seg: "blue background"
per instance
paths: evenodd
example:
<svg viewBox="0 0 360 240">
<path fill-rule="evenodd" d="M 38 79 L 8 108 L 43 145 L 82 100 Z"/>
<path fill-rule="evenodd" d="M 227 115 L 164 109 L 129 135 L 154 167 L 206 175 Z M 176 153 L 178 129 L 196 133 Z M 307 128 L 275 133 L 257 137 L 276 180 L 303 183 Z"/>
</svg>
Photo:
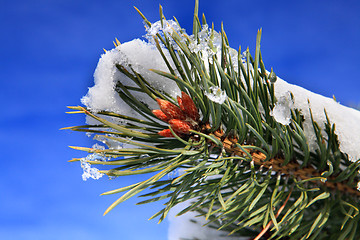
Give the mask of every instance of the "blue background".
<svg viewBox="0 0 360 240">
<path fill-rule="evenodd" d="M 103 218 L 102 213 L 118 196 L 99 196 L 100 193 L 136 182 L 140 177 L 125 177 L 110 181 L 105 177 L 96 181 L 91 179 L 85 182 L 81 178 L 82 170 L 78 163 L 67 163 L 72 157 L 84 157 L 84 153 L 69 149 L 67 145 L 90 146 L 94 143 L 82 133 L 58 130 L 62 127 L 84 124 L 83 115 L 65 115 L 66 105 L 79 105 L 81 98 L 93 84 L 92 75 L 103 49 L 113 49 L 112 42 L 116 36 L 122 43 L 144 35 L 142 20 L 132 6 L 136 6 L 153 22 L 158 20 L 158 3 L 163 5 L 165 14 L 169 19 L 175 16 L 190 34 L 192 28 L 193 0 L 169 1 L 151 0 L 86 1 L 78 0 L 22 0 L 0 1 L 0 17 L 0 82 L 0 144 L 1 148 L 0 169 L 0 239 L 38 240 L 67 239 L 114 239 L 135 240 L 139 239 L 160 240 L 167 239 L 167 221 L 157 225 L 157 220 L 147 221 L 150 216 L 162 207 L 158 204 L 135 206 L 136 198 L 120 205 Z M 223 22 L 231 45 L 236 49 L 240 44 L 244 50 L 248 46 L 254 51 L 257 30 L 263 27 L 262 54 L 267 68 L 273 67 L 277 75 L 290 82 L 330 97 L 334 94 L 339 102 L 357 107 L 360 102 L 359 60 L 360 52 L 360 1 L 265 1 L 237 1 L 233 0 L 211 1 L 201 0 L 200 11 L 206 14 L 208 22 L 213 22 L 218 30 Z"/>
</svg>

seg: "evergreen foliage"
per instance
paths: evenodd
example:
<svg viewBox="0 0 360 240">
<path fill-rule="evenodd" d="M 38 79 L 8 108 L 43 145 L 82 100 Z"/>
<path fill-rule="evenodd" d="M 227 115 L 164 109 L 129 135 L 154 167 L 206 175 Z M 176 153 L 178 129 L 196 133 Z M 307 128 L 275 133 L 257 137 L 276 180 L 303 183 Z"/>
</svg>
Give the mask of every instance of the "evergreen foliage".
<svg viewBox="0 0 360 240">
<path fill-rule="evenodd" d="M 98 138 L 108 139 L 134 147 L 118 149 L 98 149 L 78 147 L 73 148 L 109 157 L 109 161 L 87 161 L 91 164 L 106 165 L 111 169 L 100 171 L 109 176 L 120 176 L 153 173 L 150 179 L 104 193 L 102 195 L 125 193 L 106 210 L 105 214 L 121 203 L 147 189 L 151 189 L 150 193 L 143 194 L 141 204 L 167 199 L 165 207 L 151 217 L 163 221 L 171 208 L 182 202 L 191 200 L 192 204 L 178 214 L 184 214 L 189 211 L 197 211 L 208 219 L 210 225 L 237 236 L 248 236 L 255 239 L 319 239 L 360 239 L 359 218 L 359 192 L 355 189 L 358 181 L 359 162 L 350 162 L 348 156 L 340 151 L 334 125 L 328 119 L 324 133 L 313 118 L 313 127 L 317 138 L 318 150 L 311 152 L 303 128 L 303 118 L 299 109 L 292 109 L 291 124 L 283 125 L 275 121 L 271 113 L 277 100 L 274 94 L 275 73 L 266 71 L 260 49 L 261 29 L 258 33 L 254 57 L 247 48 L 244 55 L 238 50 L 237 65 L 233 62 L 227 37 L 223 28 L 220 33 L 222 41 L 221 55 L 212 55 L 206 62 L 201 54 L 190 50 L 191 40 L 183 41 L 184 37 L 176 33 L 157 35 L 154 40 L 169 69 L 165 72 L 154 69 L 152 71 L 177 83 L 179 89 L 192 99 L 201 117 L 191 119 L 180 103 L 185 98 L 176 99 L 150 85 L 145 78 L 127 66 L 117 66 L 118 70 L 133 80 L 137 87 L 130 87 L 118 82 L 116 88 L 122 100 L 144 117 L 139 119 L 110 112 L 92 112 L 84 107 L 69 107 L 75 113 L 83 113 L 99 121 L 99 125 L 85 125 L 66 128 L 76 131 L 96 133 Z M 142 91 L 155 101 L 159 99 L 165 100 L 178 107 L 186 116 L 173 124 L 163 121 L 148 107 L 133 96 L 133 91 Z M 198 14 L 198 1 L 196 1 L 193 28 L 194 38 L 199 40 L 198 34 L 206 23 L 205 15 L 200 21 Z M 216 94 L 226 93 L 227 98 L 222 104 L 211 100 L 207 95 L 217 86 Z M 174 179 L 163 178 L 174 171 L 180 171 L 180 175 Z M 169 51 L 171 58 L 166 58 L 162 51 L 162 45 Z M 127 124 L 117 124 L 110 118 L 126 120 Z M 168 129 L 169 137 L 160 136 L 158 132 Z M 184 124 L 186 131 L 180 132 L 178 124 Z M 144 15 L 139 11 L 146 24 L 152 26 Z M 165 20 L 160 6 L 160 20 Z M 210 39 L 208 45 L 213 46 Z"/>
</svg>

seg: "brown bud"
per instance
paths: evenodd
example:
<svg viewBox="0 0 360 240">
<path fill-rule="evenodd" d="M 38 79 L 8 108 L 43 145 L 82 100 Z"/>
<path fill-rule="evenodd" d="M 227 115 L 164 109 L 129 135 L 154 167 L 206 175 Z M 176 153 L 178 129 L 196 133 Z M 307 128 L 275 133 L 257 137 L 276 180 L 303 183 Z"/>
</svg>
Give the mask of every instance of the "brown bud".
<svg viewBox="0 0 360 240">
<path fill-rule="evenodd" d="M 200 117 L 198 110 L 195 104 L 189 95 L 184 92 L 182 92 L 182 98 L 181 96 L 182 102 L 182 104 L 184 108 L 183 110 L 186 114 L 188 116 L 195 121 L 198 122 Z"/>
<path fill-rule="evenodd" d="M 182 112 L 180 108 L 173 104 L 168 101 L 161 99 L 156 99 L 156 100 L 162 111 L 169 119 L 178 119 L 185 120 L 186 118 L 185 114 Z"/>
<path fill-rule="evenodd" d="M 169 121 L 169 123 L 174 131 L 177 132 L 185 134 L 189 134 L 191 129 L 192 129 L 191 125 L 185 121 L 177 119 L 173 119 Z"/>
<path fill-rule="evenodd" d="M 159 119 L 163 121 L 168 122 L 169 120 L 169 119 L 162 111 L 157 109 L 158 110 L 154 110 L 152 111 L 155 116 Z"/>
</svg>

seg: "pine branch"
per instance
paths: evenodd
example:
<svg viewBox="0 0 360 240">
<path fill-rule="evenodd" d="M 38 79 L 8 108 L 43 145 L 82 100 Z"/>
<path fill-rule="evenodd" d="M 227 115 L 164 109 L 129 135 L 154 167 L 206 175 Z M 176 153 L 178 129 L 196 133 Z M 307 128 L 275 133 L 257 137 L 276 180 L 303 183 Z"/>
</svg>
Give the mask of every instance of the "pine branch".
<svg viewBox="0 0 360 240">
<path fill-rule="evenodd" d="M 290 94 L 278 96 L 276 92 L 279 80 L 272 69 L 268 73 L 261 56 L 260 45 L 262 31 L 258 30 L 254 59 L 248 49 L 242 54 L 230 47 L 223 26 L 220 32 L 208 28 L 204 14 L 201 25 L 198 15 L 198 2 L 196 0 L 192 35 L 187 35 L 176 20 L 166 20 L 160 6 L 160 21 L 152 23 L 136 8 L 146 24 L 150 46 L 139 41 L 121 45 L 116 41 L 114 50 L 107 51 L 98 67 L 104 62 L 112 60 L 113 81 L 109 92 L 115 94 L 110 103 L 97 105 L 94 99 L 101 99 L 92 91 L 82 100 L 87 107 L 69 107 L 73 113 L 82 113 L 96 123 L 65 128 L 72 130 L 96 134 L 94 138 L 108 147 L 72 147 L 89 153 L 88 157 L 71 160 L 80 162 L 87 176 L 97 178 L 102 174 L 114 177 L 153 173 L 148 179 L 140 182 L 104 193 L 109 194 L 125 193 L 106 210 L 105 214 L 127 199 L 139 194 L 146 199 L 138 204 L 144 204 L 167 199 L 165 207 L 151 217 L 163 221 L 173 207 L 184 202 L 190 202 L 188 206 L 179 213 L 197 212 L 208 221 L 208 225 L 237 236 L 247 236 L 259 239 L 266 234 L 269 239 L 289 238 L 294 239 L 352 239 L 360 239 L 360 231 L 357 227 L 360 219 L 358 190 L 360 161 L 351 161 L 350 154 L 343 152 L 333 123 L 325 109 L 325 121 L 320 122 L 313 112 L 313 105 L 306 108 L 295 108 L 291 106 L 298 95 Z M 132 56 L 122 52 L 123 48 L 129 50 L 129 45 L 146 52 L 142 58 L 131 63 Z M 142 59 L 155 55 L 147 64 L 163 61 L 162 68 L 139 65 Z M 89 164 L 102 165 L 107 169 L 99 170 L 91 168 Z M 163 177 L 176 172 L 181 172 L 173 179 L 167 180 Z M 113 55 L 117 54 L 128 61 L 114 61 Z M 288 110 L 285 116 L 276 114 L 284 108 Z M 315 142 L 310 142 L 309 135 L 314 135 Z M 120 102 L 121 106 L 113 105 Z"/>
<path fill-rule="evenodd" d="M 252 151 L 245 153 L 244 151 L 237 147 L 238 141 L 236 138 L 226 137 L 224 132 L 222 130 L 218 130 L 212 133 L 218 140 L 222 142 L 222 146 L 228 153 L 232 155 L 241 156 L 245 157 L 249 154 L 251 155 L 251 159 L 255 165 L 266 168 L 284 175 L 287 176 L 291 176 L 301 181 L 309 181 L 318 185 L 323 185 L 329 189 L 336 190 L 345 194 L 360 196 L 360 192 L 355 188 L 348 186 L 347 181 L 341 181 L 337 182 L 337 179 L 334 175 L 330 178 L 321 177 L 322 173 L 318 171 L 318 170 L 311 166 L 307 167 L 303 167 L 295 161 L 285 164 L 284 163 L 285 159 L 281 157 L 274 158 L 267 160 L 268 158 L 265 154 L 257 150 Z M 213 146 L 215 146 L 213 142 Z"/>
</svg>

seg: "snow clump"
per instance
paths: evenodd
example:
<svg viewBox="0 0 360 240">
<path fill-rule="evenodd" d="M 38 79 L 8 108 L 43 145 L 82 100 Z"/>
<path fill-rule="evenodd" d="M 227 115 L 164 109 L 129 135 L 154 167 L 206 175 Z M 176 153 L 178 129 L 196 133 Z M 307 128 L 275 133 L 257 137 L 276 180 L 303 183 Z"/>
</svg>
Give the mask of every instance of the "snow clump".
<svg viewBox="0 0 360 240">
<path fill-rule="evenodd" d="M 331 124 L 335 124 L 335 134 L 337 134 L 340 145 L 340 150 L 348 155 L 350 161 L 354 162 L 360 159 L 360 115 L 360 111 L 341 105 L 332 98 L 330 98 L 314 93 L 299 86 L 288 83 L 277 76 L 277 81 L 274 83 L 275 95 L 280 101 L 284 93 L 291 92 L 293 96 L 294 102 L 291 108 L 299 109 L 304 118 L 303 126 L 305 135 L 307 138 L 311 152 L 317 149 L 316 137 L 311 120 L 311 112 L 315 122 L 317 122 L 322 129 L 322 133 L 325 134 L 325 124 L 327 121 L 325 113 L 325 110 L 330 120 Z"/>
<path fill-rule="evenodd" d="M 83 170 L 82 178 L 84 182 L 85 181 L 89 178 L 95 179 L 96 180 L 102 177 L 104 174 L 99 172 L 99 169 L 91 167 L 91 164 L 85 161 L 88 161 L 84 159 L 82 159 L 80 160 L 81 164 L 81 167 Z M 90 156 L 89 154 L 88 158 Z"/>
<path fill-rule="evenodd" d="M 133 74 L 132 70 L 143 76 L 153 87 L 162 92 L 165 92 L 175 97 L 181 93 L 175 82 L 150 71 L 150 69 L 154 69 L 162 71 L 169 71 L 159 52 L 154 45 L 139 39 L 136 39 L 125 43 L 109 51 L 102 55 L 96 68 L 94 75 L 94 79 L 95 85 L 89 89 L 87 94 L 80 100 L 84 105 L 91 110 L 96 112 L 104 110 L 133 117 L 142 118 L 139 114 L 121 99 L 116 89 L 117 82 L 120 82 L 124 85 L 134 87 L 136 86 L 134 82 L 118 70 L 117 65 L 125 66 L 128 71 Z M 146 94 L 141 92 L 128 90 L 133 94 L 136 99 L 145 104 L 150 108 L 155 109 L 158 104 Z M 168 51 L 163 49 L 164 54 L 169 57 Z"/>
<path fill-rule="evenodd" d="M 212 101 L 221 104 L 223 104 L 227 98 L 227 96 L 226 92 L 221 90 L 222 89 L 217 86 L 214 86 L 210 87 L 211 92 L 205 92 L 205 95 Z"/>
<path fill-rule="evenodd" d="M 97 180 L 97 179 L 101 178 L 104 174 L 100 172 L 99 173 L 99 169 L 91 167 L 91 164 L 87 161 L 106 161 L 109 159 L 100 153 L 92 153 L 94 154 L 90 154 L 84 158 L 82 158 L 80 159 L 81 167 L 83 170 L 82 178 L 84 182 L 85 181 L 90 178 Z M 96 143 L 91 147 L 94 149 L 100 150 L 104 150 L 106 148 L 105 147 Z"/>
<path fill-rule="evenodd" d="M 280 96 L 278 100 L 270 114 L 274 117 L 275 120 L 283 125 L 289 125 L 291 121 L 291 110 L 294 104 L 293 100 L 291 98 L 290 92 L 286 92 L 284 95 Z"/>
</svg>

